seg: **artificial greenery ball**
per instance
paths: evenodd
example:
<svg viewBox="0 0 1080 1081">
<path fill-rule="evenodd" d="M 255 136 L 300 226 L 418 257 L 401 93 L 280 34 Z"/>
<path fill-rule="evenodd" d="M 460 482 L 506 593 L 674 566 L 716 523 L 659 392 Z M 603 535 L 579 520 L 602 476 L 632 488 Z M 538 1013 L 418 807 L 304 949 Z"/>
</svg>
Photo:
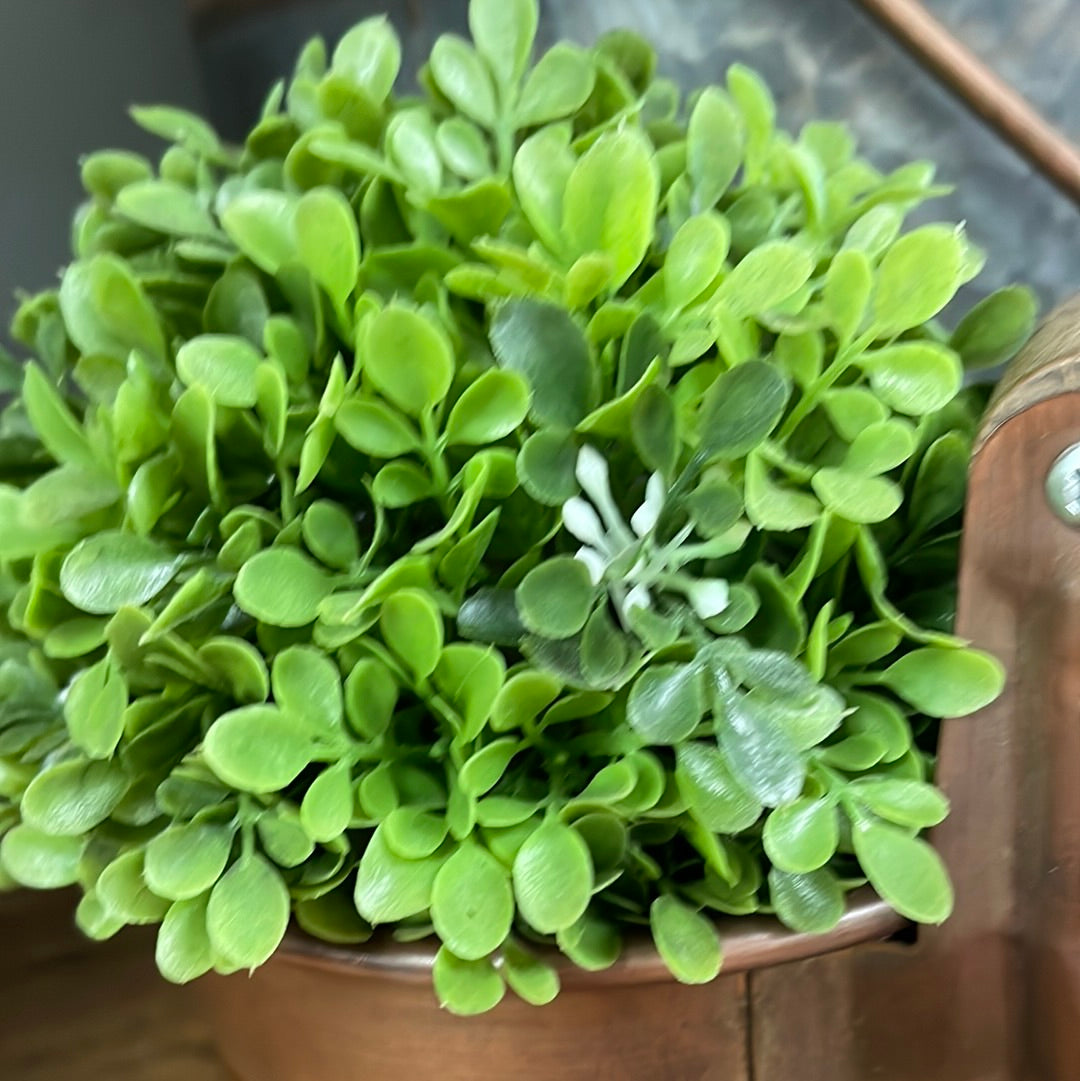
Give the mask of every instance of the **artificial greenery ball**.
<svg viewBox="0 0 1080 1081">
<path fill-rule="evenodd" d="M 72 260 L 56 289 L 25 300 L 13 328 L 35 359 L 2 366 L 9 401 L 0 424 L 0 575 L 5 603 L 0 677 L 0 853 L 6 877 L 30 887 L 81 886 L 80 927 L 101 939 L 132 923 L 159 923 L 157 962 L 170 981 L 254 968 L 274 954 L 290 922 L 330 943 L 363 943 L 381 925 L 399 939 L 438 941 L 433 980 L 440 1002 L 460 1014 L 485 1011 L 510 988 L 530 1002 L 547 1002 L 559 988 L 547 945 L 589 970 L 614 963 L 623 933 L 647 926 L 675 978 L 705 982 L 722 966 L 716 916 L 772 911 L 793 930 L 824 933 L 842 916 L 845 891 L 866 881 L 910 919 L 940 922 L 952 901 L 944 867 L 918 832 L 942 820 L 947 803 L 931 784 L 936 718 L 973 712 L 999 693 L 1001 667 L 950 634 L 966 464 L 985 390 L 964 385 L 964 366 L 994 365 L 1024 340 L 1035 313 L 1029 293 L 1012 287 L 980 303 L 950 335 L 936 317 L 983 262 L 960 228 L 934 223 L 903 231 L 905 215 L 940 190 L 921 161 L 884 175 L 858 156 L 842 126 L 810 123 L 795 139 L 774 127 L 774 101 L 748 68 L 684 99 L 640 37 L 616 32 L 589 49 L 560 42 L 531 65 L 536 0 L 472 0 L 472 43 L 448 34 L 435 43 L 417 97 L 397 96 L 399 40 L 382 17 L 359 23 L 331 53 L 314 40 L 241 146 L 224 145 L 204 121 L 174 108 L 135 109 L 136 122 L 170 142 L 158 164 L 119 150 L 87 157 Z"/>
</svg>

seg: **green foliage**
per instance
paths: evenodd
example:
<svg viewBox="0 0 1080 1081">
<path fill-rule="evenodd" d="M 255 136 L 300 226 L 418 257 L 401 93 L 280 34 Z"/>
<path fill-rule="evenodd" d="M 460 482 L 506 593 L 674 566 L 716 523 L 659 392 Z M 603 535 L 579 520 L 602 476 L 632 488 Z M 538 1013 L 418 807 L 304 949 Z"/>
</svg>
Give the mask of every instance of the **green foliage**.
<svg viewBox="0 0 1080 1081">
<path fill-rule="evenodd" d="M 455 1014 L 483 1013 L 510 991 L 537 1005 L 558 993 L 558 972 L 530 947 L 545 942 L 588 971 L 615 963 L 624 926 L 648 926 L 677 980 L 712 980 L 723 958 L 712 916 L 771 912 L 796 932 L 825 933 L 842 917 L 847 889 L 864 879 L 905 916 L 935 923 L 948 915 L 952 893 L 939 859 L 918 832 L 942 821 L 948 804 L 930 782 L 938 718 L 979 711 L 1001 690 L 1001 665 L 950 635 L 968 453 L 986 391 L 962 388 L 964 369 L 1000 364 L 1023 342 L 1035 318 L 1031 293 L 1013 286 L 977 305 L 949 335 L 937 318 L 982 259 L 958 229 L 938 223 L 903 232 L 905 215 L 937 191 L 923 162 L 885 177 L 861 160 L 838 125 L 809 125 L 796 140 L 778 130 L 768 88 L 742 66 L 682 104 L 645 41 L 620 32 L 587 49 L 561 42 L 533 61 L 536 0 L 471 0 L 471 42 L 449 35 L 436 41 L 417 97 L 396 96 L 400 42 L 384 17 L 362 21 L 331 52 L 312 48 L 239 148 L 225 144 L 203 120 L 171 107 L 135 109 L 137 123 L 172 144 L 159 165 L 111 150 L 86 158 L 72 261 L 56 289 L 24 301 L 14 331 L 37 358 L 24 369 L 4 363 L 0 450 L 0 866 L 6 879 L 37 888 L 81 887 L 80 928 L 100 939 L 129 923 L 158 923 L 157 964 L 171 981 L 258 967 L 278 947 L 289 921 L 333 943 L 358 943 L 387 923 L 400 938 L 435 936 L 434 993 Z"/>
</svg>

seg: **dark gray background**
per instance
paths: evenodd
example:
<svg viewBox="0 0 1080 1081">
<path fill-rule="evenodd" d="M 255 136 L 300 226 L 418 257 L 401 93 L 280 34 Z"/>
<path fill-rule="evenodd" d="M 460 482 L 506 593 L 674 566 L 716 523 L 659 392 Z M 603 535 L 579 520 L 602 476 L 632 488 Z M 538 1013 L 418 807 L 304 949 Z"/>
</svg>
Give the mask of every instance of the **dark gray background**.
<svg viewBox="0 0 1080 1081">
<path fill-rule="evenodd" d="M 360 17 L 389 10 L 403 39 L 409 77 L 439 31 L 465 28 L 466 0 L 298 0 L 190 35 L 182 0 L 0 0 L 0 145 L 5 147 L 0 182 L 0 317 L 7 323 L 14 287 L 47 285 L 67 256 L 68 219 L 79 196 L 76 166 L 78 155 L 99 146 L 147 146 L 124 112 L 131 102 L 166 101 L 206 108 L 223 133 L 238 137 L 254 116 L 267 85 L 287 71 L 300 44 L 317 32 L 332 40 Z M 939 161 L 941 178 L 959 187 L 924 216 L 966 221 L 973 238 L 989 250 L 990 263 L 974 290 L 980 294 L 1011 280 L 1029 281 L 1048 304 L 1080 288 L 1080 212 L 967 113 L 850 0 L 542 0 L 541 41 L 566 37 L 587 43 L 612 27 L 629 26 L 658 44 L 662 70 L 688 87 L 721 78 L 726 65 L 737 59 L 759 68 L 776 91 L 783 122 L 792 128 L 813 117 L 848 120 L 859 136 L 864 153 L 883 169 L 918 156 Z M 1074 138 L 1080 138 L 1080 3 L 1075 0 L 928 0 L 928 7 Z"/>
</svg>

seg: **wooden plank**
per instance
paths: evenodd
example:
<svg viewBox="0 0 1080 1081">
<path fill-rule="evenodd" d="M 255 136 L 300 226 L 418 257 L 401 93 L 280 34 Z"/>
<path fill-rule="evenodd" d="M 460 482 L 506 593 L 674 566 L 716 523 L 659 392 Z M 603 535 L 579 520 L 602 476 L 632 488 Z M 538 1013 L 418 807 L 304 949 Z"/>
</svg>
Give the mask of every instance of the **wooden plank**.
<svg viewBox="0 0 1080 1081">
<path fill-rule="evenodd" d="M 11 1081 L 54 1081 L 61 1077 L 84 1081 L 226 1081 L 229 1077 L 213 1049 L 208 1025 L 200 1013 L 197 993 L 166 984 L 153 965 L 153 929 L 128 929 L 106 944 L 86 941 L 72 924 L 73 901 L 70 895 L 22 893 L 0 897 L 0 1073 Z"/>
</svg>

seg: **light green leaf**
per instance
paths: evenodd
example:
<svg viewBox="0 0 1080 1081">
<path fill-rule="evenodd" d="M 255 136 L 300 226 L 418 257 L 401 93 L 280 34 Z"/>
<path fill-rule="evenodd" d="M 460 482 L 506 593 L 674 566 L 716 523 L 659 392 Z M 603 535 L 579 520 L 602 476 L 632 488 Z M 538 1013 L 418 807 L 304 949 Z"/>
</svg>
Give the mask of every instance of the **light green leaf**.
<svg viewBox="0 0 1080 1081">
<path fill-rule="evenodd" d="M 665 895 L 655 899 L 650 908 L 650 927 L 658 952 L 671 973 L 682 984 L 698 984 L 710 982 L 719 974 L 723 962 L 720 940 L 715 927 L 706 917 L 672 895 Z"/>
<path fill-rule="evenodd" d="M 289 891 L 276 869 L 264 858 L 256 854 L 243 855 L 216 884 L 210 894 L 206 915 L 206 927 L 213 953 L 239 969 L 253 969 L 267 961 L 280 944 L 288 925 L 290 909 Z"/>
<path fill-rule="evenodd" d="M 770 900 L 780 921 L 796 932 L 807 934 L 825 934 L 836 926 L 844 912 L 844 896 L 839 881 L 833 872 L 824 868 L 804 874 L 790 874 L 773 867 L 768 876 Z"/>
<path fill-rule="evenodd" d="M 431 905 L 434 881 L 446 858 L 434 855 L 421 859 L 404 859 L 396 855 L 387 845 L 383 827 L 379 826 L 371 837 L 359 863 L 355 888 L 355 901 L 358 912 L 372 925 L 397 922 L 427 911 Z"/>
<path fill-rule="evenodd" d="M 456 957 L 443 945 L 436 954 L 432 975 L 435 990 L 440 1006 L 459 1016 L 471 1016 L 484 1013 L 498 1005 L 505 993 L 505 985 L 502 977 L 488 959 L 468 961 Z"/>
<path fill-rule="evenodd" d="M 825 507 L 851 522 L 862 523 L 874 523 L 884 521 L 892 517 L 903 503 L 903 492 L 897 484 L 885 478 L 863 475 L 845 468 L 825 468 L 817 471 L 811 481 L 813 490 Z"/>
<path fill-rule="evenodd" d="M 363 369 L 366 376 L 380 393 L 409 416 L 416 416 L 443 400 L 450 386 L 454 370 L 453 350 L 444 332 L 423 315 L 402 306 L 391 306 L 378 313 L 369 322 L 364 344 Z"/>
<path fill-rule="evenodd" d="M 226 335 L 199 335 L 184 343 L 178 351 L 176 361 L 178 376 L 188 386 L 201 386 L 218 405 L 251 408 L 257 401 L 257 371 L 263 359 L 259 352 L 244 338 Z"/>
<path fill-rule="evenodd" d="M 592 58 L 585 50 L 568 42 L 558 42 L 542 56 L 524 82 L 515 110 L 515 122 L 518 127 L 529 127 L 544 124 L 576 113 L 588 99 L 592 92 L 596 76 Z"/>
<path fill-rule="evenodd" d="M 900 826 L 912 829 L 924 829 L 940 824 L 948 814 L 949 801 L 938 789 L 925 782 L 900 778 L 867 777 L 854 780 L 850 785 L 848 791 L 861 805 L 874 814 Z"/>
<path fill-rule="evenodd" d="M 965 246 L 960 233 L 952 227 L 944 225 L 927 225 L 901 237 L 887 251 L 878 270 L 871 311 L 873 329 L 878 338 L 890 337 L 926 322 L 939 312 L 952 298 L 961 283 Z"/>
<path fill-rule="evenodd" d="M 333 591 L 332 581 L 322 569 L 294 548 L 280 546 L 260 551 L 243 565 L 234 584 L 234 595 L 239 608 L 262 622 L 281 627 L 301 627 L 315 621 L 320 603 Z"/>
<path fill-rule="evenodd" d="M 259 793 L 277 791 L 289 785 L 311 761 L 315 749 L 302 724 L 282 712 L 275 706 L 258 704 L 238 708 L 222 715 L 211 726 L 206 736 L 203 753 L 209 766 L 223 781 L 243 791 Z"/>
<path fill-rule="evenodd" d="M 444 632 L 442 617 L 429 594 L 419 589 L 401 589 L 384 602 L 380 611 L 379 624 L 384 641 L 418 678 L 425 678 L 435 670 L 442 649 Z"/>
<path fill-rule="evenodd" d="M 167 981 L 177 984 L 188 983 L 210 971 L 214 964 L 213 953 L 207 928 L 207 911 L 209 896 L 175 902 L 164 917 L 156 939 L 155 958 L 159 971 Z"/>
<path fill-rule="evenodd" d="M 309 269 L 313 277 L 337 305 L 343 306 L 356 285 L 360 262 L 360 241 L 356 217 L 350 204 L 340 190 L 319 186 L 304 193 L 295 208 L 295 225 L 298 254 L 301 262 Z"/>
<path fill-rule="evenodd" d="M 52 836 L 73 837 L 87 834 L 107 819 L 127 792 L 130 782 L 119 765 L 75 759 L 48 766 L 36 774 L 23 794 L 19 807 L 22 819 L 28 825 Z"/>
<path fill-rule="evenodd" d="M 176 901 L 193 899 L 208 891 L 225 871 L 233 845 L 233 830 L 227 826 L 206 822 L 192 822 L 169 827 L 151 839 L 146 848 L 144 872 L 148 886 L 159 896 Z"/>
<path fill-rule="evenodd" d="M 529 386 L 521 374 L 514 371 L 496 369 L 485 372 L 469 385 L 453 407 L 445 428 L 446 441 L 452 445 L 476 445 L 493 443 L 513 432 L 524 420 L 529 410 L 530 401 Z"/>
<path fill-rule="evenodd" d="M 531 834 L 519 850 L 513 865 L 514 891 L 521 917 L 540 934 L 552 934 L 570 927 L 584 914 L 592 894 L 593 870 L 588 847 L 577 832 L 554 819 L 549 819 Z"/>
<path fill-rule="evenodd" d="M 120 214 L 145 227 L 172 236 L 217 239 L 222 235 L 211 215 L 195 193 L 173 181 L 147 179 L 126 186 L 116 197 L 115 208 Z"/>
<path fill-rule="evenodd" d="M 401 55 L 400 43 L 394 28 L 385 15 L 378 15 L 362 21 L 345 33 L 336 45 L 331 62 L 332 70 L 348 78 L 350 82 L 364 90 L 373 102 L 382 102 L 389 96 L 400 67 Z"/>
<path fill-rule="evenodd" d="M 244 254 L 260 269 L 274 276 L 284 266 L 298 259 L 295 225 L 297 198 L 282 192 L 265 189 L 241 193 L 231 200 L 220 214 L 222 224 L 230 238 Z"/>
<path fill-rule="evenodd" d="M 488 128 L 494 128 L 497 115 L 495 92 L 491 77 L 483 62 L 469 43 L 457 35 L 443 34 L 435 41 L 429 60 L 431 73 L 440 90 L 460 112 Z"/>
<path fill-rule="evenodd" d="M 92 614 L 111 614 L 126 606 L 138 606 L 152 599 L 172 580 L 180 566 L 180 560 L 160 544 L 149 539 L 117 531 L 104 531 L 82 540 L 64 559 L 60 574 L 60 585 L 66 599 L 78 608 Z"/>
<path fill-rule="evenodd" d="M 124 712 L 128 704 L 128 689 L 123 674 L 108 655 L 99 661 L 80 672 L 73 681 L 64 702 L 64 716 L 72 742 L 83 750 L 92 758 L 102 759 L 112 756 L 124 731 Z"/>
<path fill-rule="evenodd" d="M 419 435 L 408 421 L 399 413 L 385 405 L 373 400 L 349 399 L 336 412 L 334 422 L 338 432 L 354 448 L 373 457 L 388 459 L 410 452 L 419 446 Z"/>
<path fill-rule="evenodd" d="M 541 961 L 515 941 L 511 940 L 504 944 L 502 951 L 502 973 L 508 985 L 518 996 L 531 1005 L 536 1006 L 546 1005 L 557 997 L 560 987 L 559 976 L 554 967 Z"/>
<path fill-rule="evenodd" d="M 829 800 L 804 797 L 772 811 L 765 820 L 762 838 L 766 854 L 775 867 L 782 871 L 797 874 L 805 874 L 824 866 L 834 854 L 839 842 L 839 823 L 836 808 Z"/>
<path fill-rule="evenodd" d="M 983 708 L 999 697 L 1004 685 L 1005 672 L 998 660 L 978 650 L 928 647 L 912 651 L 890 666 L 881 677 L 881 681 L 920 712 L 935 717 L 961 717 Z"/>
<path fill-rule="evenodd" d="M 1013 285 L 999 290 L 975 305 L 958 324 L 949 341 L 950 347 L 959 354 L 966 369 L 981 369 L 1004 362 L 1013 356 L 1031 333 L 1038 311 L 1038 302 L 1031 290 L 1025 287 Z"/>
<path fill-rule="evenodd" d="M 673 309 L 680 309 L 689 305 L 712 283 L 723 267 L 730 241 L 730 228 L 724 218 L 710 211 L 690 218 L 680 226 L 672 240 L 664 265 L 664 284 L 668 306 Z"/>
<path fill-rule="evenodd" d="M 695 208 L 699 211 L 711 209 L 732 183 L 742 162 L 743 140 L 743 127 L 741 119 L 727 94 L 718 87 L 707 87 L 699 97 L 690 116 L 687 133 L 687 173 L 692 184 L 692 195 Z"/>
<path fill-rule="evenodd" d="M 19 884 L 34 889 L 59 889 L 74 884 L 79 879 L 79 866 L 85 844 L 84 837 L 59 837 L 48 835 L 27 824 L 18 824 L 5 833 L 0 843 L 0 863 L 7 874 Z"/>
<path fill-rule="evenodd" d="M 509 87 L 519 79 L 526 68 L 536 32 L 538 19 L 538 0 L 471 0 L 468 13 L 469 28 L 477 48 L 492 70 L 501 87 Z"/>
<path fill-rule="evenodd" d="M 783 303 L 804 286 L 813 272 L 813 261 L 806 249 L 793 242 L 776 240 L 760 244 L 739 261 L 723 281 L 715 294 L 715 303 L 724 307 L 734 316 L 754 316 L 767 312 Z"/>
<path fill-rule="evenodd" d="M 362 659 L 356 663 L 346 679 L 344 690 L 346 716 L 351 727 L 360 736 L 367 739 L 376 739 L 383 734 L 390 723 L 398 699 L 398 687 L 393 677 L 384 665 L 373 659 Z"/>
<path fill-rule="evenodd" d="M 600 136 L 575 165 L 566 184 L 563 206 L 563 230 L 574 257 L 597 251 L 606 253 L 612 260 L 612 288 L 620 287 L 639 266 L 648 251 L 653 236 L 653 222 L 659 191 L 658 177 L 649 142 L 639 129 L 627 127 Z"/>
<path fill-rule="evenodd" d="M 761 815 L 763 809 L 761 803 L 751 795 L 733 775 L 722 753 L 715 746 L 694 740 L 676 746 L 676 766 L 675 777 L 680 791 L 694 817 L 709 830 L 716 833 L 735 834 L 753 825 Z"/>
<path fill-rule="evenodd" d="M 488 850 L 473 842 L 465 842 L 442 865 L 434 881 L 431 903 L 431 919 L 437 933 L 447 948 L 462 960 L 475 961 L 488 956 L 503 943 L 510 930 L 514 913 L 514 899 L 509 876 L 502 864 Z"/>
<path fill-rule="evenodd" d="M 918 416 L 937 411 L 950 402 L 962 386 L 962 369 L 959 358 L 952 350 L 933 342 L 906 342 L 861 355 L 856 362 L 868 374 L 871 386 L 882 403 L 901 413 Z"/>
<path fill-rule="evenodd" d="M 341 761 L 327 768 L 313 780 L 301 803 L 300 816 L 305 831 L 316 843 L 328 843 L 340 837 L 348 827 L 352 817 L 354 803 L 352 777 L 352 764 L 348 761 Z"/>
<path fill-rule="evenodd" d="M 852 837 L 855 853 L 864 872 L 875 890 L 901 915 L 920 923 L 940 924 L 950 915 L 953 905 L 953 891 L 944 865 L 938 853 L 926 842 L 896 827 L 869 820 L 853 823 Z"/>
</svg>

